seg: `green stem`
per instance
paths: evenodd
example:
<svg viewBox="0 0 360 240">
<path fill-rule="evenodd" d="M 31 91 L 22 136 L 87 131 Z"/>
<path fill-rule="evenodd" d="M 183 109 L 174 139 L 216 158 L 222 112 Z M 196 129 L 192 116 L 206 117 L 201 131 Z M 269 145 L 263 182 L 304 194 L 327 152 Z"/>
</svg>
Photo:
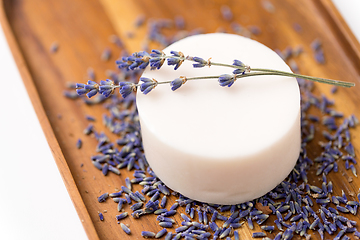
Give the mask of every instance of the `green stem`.
<svg viewBox="0 0 360 240">
<path fill-rule="evenodd" d="M 257 68 L 253 68 L 255 69 L 251 69 L 251 71 L 256 71 L 260 72 L 273 73 L 276 75 L 284 76 L 295 77 L 301 78 L 317 82 L 335 85 L 338 86 L 347 87 L 351 87 L 355 86 L 355 83 L 341 81 L 337 80 L 321 78 L 309 76 L 293 73 L 286 72 L 277 70 L 267 69 Z"/>
<path fill-rule="evenodd" d="M 336 80 L 309 76 L 293 73 L 277 70 L 258 68 L 254 68 L 250 70 L 253 71 L 258 72 L 257 74 L 253 74 L 247 73 L 243 75 L 237 75 L 237 78 L 252 76 L 267 75 L 276 75 L 281 76 L 294 77 L 306 79 L 312 81 L 328 84 L 344 87 L 348 87 L 347 88 L 355 86 L 355 83 Z M 218 63 L 214 62 L 210 62 L 210 65 L 220 66 L 234 68 L 238 69 L 245 70 L 245 68 L 240 66 L 237 66 L 229 64 Z M 211 78 L 217 78 L 220 76 L 209 76 L 207 77 L 186 78 L 188 79 L 186 80 L 206 79 Z M 165 56 L 164 55 L 165 60 L 167 58 L 178 58 L 183 61 L 187 60 L 192 61 L 185 57 Z M 158 83 L 160 84 L 170 83 L 172 81 L 168 81 L 164 82 Z"/>
</svg>

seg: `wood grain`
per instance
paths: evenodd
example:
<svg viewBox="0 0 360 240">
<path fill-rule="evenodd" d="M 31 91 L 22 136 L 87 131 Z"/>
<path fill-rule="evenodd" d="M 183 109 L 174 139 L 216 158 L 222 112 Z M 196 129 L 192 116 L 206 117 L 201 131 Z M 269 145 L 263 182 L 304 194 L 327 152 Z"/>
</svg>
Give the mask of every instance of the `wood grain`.
<svg viewBox="0 0 360 240">
<path fill-rule="evenodd" d="M 282 0 L 272 0 L 275 12 L 270 12 L 263 8 L 261 0 L 255 1 L 218 0 L 208 1 L 159 1 L 139 0 L 135 1 L 89 0 L 70 1 L 38 0 L 29 1 L 17 0 L 1 0 L 1 22 L 28 92 L 46 136 L 61 174 L 89 238 L 94 239 L 142 239 L 140 232 L 145 229 L 156 232 L 161 230 L 153 216 L 146 216 L 138 220 L 131 218 L 123 219 L 130 226 L 132 234 L 128 236 L 121 229 L 115 218 L 118 213 L 113 202 L 97 203 L 97 197 L 105 192 L 112 192 L 124 185 L 126 176 L 132 178 L 132 172 L 122 171 L 121 176 L 110 175 L 105 177 L 91 165 L 90 156 L 95 155 L 96 141 L 93 137 L 84 136 L 83 131 L 89 123 L 85 118 L 86 114 L 97 117 L 94 127 L 99 131 L 104 131 L 113 141 L 117 139 L 100 123 L 105 110 L 101 105 L 89 106 L 80 101 L 75 101 L 64 98 L 63 93 L 68 82 L 85 82 L 87 78 L 86 70 L 90 67 L 95 70 L 96 80 L 105 79 L 107 69 L 115 70 L 114 61 L 125 49 L 119 48 L 109 41 L 109 36 L 116 34 L 123 40 L 126 49 L 131 52 L 141 50 L 146 38 L 147 30 L 146 26 L 134 27 L 134 20 L 141 14 L 148 19 L 171 19 L 180 14 L 186 21 L 185 31 L 190 32 L 195 29 L 201 29 L 205 32 L 213 32 L 222 29 L 232 33 L 230 25 L 234 21 L 245 27 L 255 25 L 260 27 L 262 33 L 252 37 L 273 49 L 282 50 L 289 46 L 294 47 L 301 45 L 305 52 L 295 59 L 300 68 L 301 73 L 315 76 L 354 81 L 358 85 L 351 89 L 339 89 L 336 95 L 330 95 L 330 86 L 316 84 L 318 94 L 323 94 L 336 100 L 336 108 L 347 116 L 353 113 L 359 117 L 360 89 L 359 74 L 359 45 L 339 15 L 328 0 L 310 1 Z M 357 192 L 360 186 L 360 182 L 357 177 L 350 183 L 346 180 L 350 173 L 341 167 L 342 174 L 329 174 L 329 179 L 333 181 L 335 194 L 341 194 L 341 190 L 348 192 Z M 315 62 L 310 45 L 314 39 L 321 39 L 327 63 L 322 65 Z M 223 4 L 230 6 L 235 18 L 230 22 L 221 17 L 220 8 Z M 109 62 L 99 59 L 104 48 L 110 48 L 113 54 Z M 357 154 L 360 147 L 359 133 L 352 131 L 353 141 Z M 249 239 L 253 231 L 244 226 L 241 231 L 242 239 Z M 49 51 L 54 41 L 59 42 L 59 50 L 53 54 Z M 164 34 L 170 37 L 177 31 L 173 28 L 163 30 Z M 319 152 L 316 142 L 308 147 L 309 152 Z M 84 143 L 81 149 L 76 149 L 76 142 L 80 137 Z M 294 31 L 293 26 L 296 22 L 302 26 L 302 32 Z M 103 212 L 105 220 L 101 223 L 97 212 Z M 150 42 L 149 47 L 164 47 L 158 43 Z M 181 219 L 177 216 L 175 225 L 180 225 Z M 317 177 L 312 176 L 310 181 L 318 182 Z M 170 204 L 174 202 L 175 198 L 170 198 Z M 353 219 L 360 220 L 357 215 Z M 256 226 L 255 231 L 261 230 Z M 314 239 L 319 237 L 315 234 Z"/>
</svg>

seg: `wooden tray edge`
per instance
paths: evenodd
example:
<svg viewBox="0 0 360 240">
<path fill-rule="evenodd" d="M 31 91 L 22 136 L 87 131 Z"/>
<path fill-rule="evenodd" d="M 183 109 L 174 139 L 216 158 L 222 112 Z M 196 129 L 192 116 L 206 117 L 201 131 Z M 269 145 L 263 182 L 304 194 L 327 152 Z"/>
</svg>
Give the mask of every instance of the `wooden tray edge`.
<svg viewBox="0 0 360 240">
<path fill-rule="evenodd" d="M 4 4 L 4 0 L 0 0 L 0 22 L 5 36 L 15 61 L 28 94 L 37 116 L 46 138 L 59 171 L 68 192 L 87 235 L 89 239 L 99 239 L 99 238 L 89 214 L 81 196 L 59 145 L 49 121 L 47 117 L 39 96 L 28 68 L 26 62 L 23 57 L 21 51 L 7 18 Z"/>
<path fill-rule="evenodd" d="M 321 9 L 328 21 L 331 25 L 334 31 L 336 32 L 340 42 L 343 44 L 343 48 L 346 53 L 352 60 L 356 67 L 360 65 L 360 43 L 357 39 L 352 31 L 349 27 L 344 19 L 331 0 L 318 0 L 316 5 Z M 360 69 L 356 68 L 358 71 L 359 76 L 360 74 Z"/>
</svg>

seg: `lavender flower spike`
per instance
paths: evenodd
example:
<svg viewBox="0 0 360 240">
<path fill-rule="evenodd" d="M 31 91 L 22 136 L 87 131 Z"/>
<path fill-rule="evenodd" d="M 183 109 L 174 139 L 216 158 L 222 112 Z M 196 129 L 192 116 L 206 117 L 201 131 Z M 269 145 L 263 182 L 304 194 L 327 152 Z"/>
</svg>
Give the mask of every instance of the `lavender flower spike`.
<svg viewBox="0 0 360 240">
<path fill-rule="evenodd" d="M 179 88 L 187 81 L 186 77 L 182 76 L 183 77 L 177 78 L 170 83 L 171 89 L 173 91 L 177 90 Z"/>
<path fill-rule="evenodd" d="M 141 76 L 140 81 L 144 82 L 140 85 L 140 90 L 145 94 L 147 94 L 152 90 L 158 85 L 158 82 L 154 79 L 147 78 L 143 77 L 142 78 Z"/>
<path fill-rule="evenodd" d="M 224 75 L 220 75 L 220 77 L 218 79 L 220 86 L 224 87 L 226 86 L 231 87 L 236 80 L 236 76 L 234 75 L 226 74 L 222 74 Z"/>
<path fill-rule="evenodd" d="M 129 95 L 134 91 L 136 91 L 136 84 L 129 82 L 121 82 L 119 83 L 120 89 L 119 91 L 122 97 L 125 98 Z"/>
</svg>

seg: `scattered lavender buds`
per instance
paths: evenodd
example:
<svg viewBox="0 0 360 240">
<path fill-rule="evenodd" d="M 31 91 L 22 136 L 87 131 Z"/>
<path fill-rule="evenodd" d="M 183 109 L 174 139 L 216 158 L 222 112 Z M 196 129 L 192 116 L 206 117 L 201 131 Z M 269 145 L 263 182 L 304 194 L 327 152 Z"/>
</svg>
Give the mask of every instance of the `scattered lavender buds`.
<svg viewBox="0 0 360 240">
<path fill-rule="evenodd" d="M 317 63 L 322 64 L 326 63 L 325 62 L 324 53 L 322 49 L 322 44 L 319 39 L 315 39 L 311 44 L 311 47 L 313 51 L 314 57 Z"/>
<path fill-rule="evenodd" d="M 258 199 L 230 206 L 203 203 L 169 190 L 148 165 L 143 150 L 140 128 L 133 92 L 139 87 L 144 94 L 150 93 L 159 83 L 155 79 L 143 78 L 137 83 L 137 71 L 144 69 L 148 66 L 153 69 L 160 69 L 165 62 L 177 69 L 182 65 L 183 61 L 192 61 L 198 67 L 225 65 L 234 69 L 234 73 L 217 76 L 220 86 L 231 86 L 239 78 L 258 73 L 284 74 L 275 70 L 253 69 L 238 60 L 234 60 L 233 64 L 214 63 L 198 57 L 185 56 L 184 53 L 172 51 L 168 57 L 163 51 L 153 50 L 150 54 L 146 52 L 135 53 L 117 62 L 118 67 L 129 75 L 130 80 L 120 82 L 108 80 L 97 83 L 92 81 L 96 76 L 91 77 L 87 84 L 78 84 L 76 88 L 79 95 L 83 95 L 101 97 L 98 103 L 113 93 L 118 87 L 122 98 L 114 97 L 104 105 L 109 114 L 104 114 L 103 123 L 118 139 L 112 144 L 110 138 L 90 124 L 84 131 L 84 134 L 94 136 L 98 143 L 95 153 L 90 160 L 96 168 L 110 175 L 127 170 L 133 172 L 133 178 L 126 180 L 120 191 L 110 194 L 106 193 L 97 198 L 100 203 L 106 201 L 110 196 L 120 213 L 126 207 L 130 210 L 115 216 L 117 222 L 129 216 L 140 220 L 145 214 L 159 225 L 159 232 L 142 231 L 141 235 L 145 238 L 186 239 L 232 239 L 239 239 L 239 231 L 244 224 L 251 228 L 264 230 L 261 232 L 254 232 L 252 237 L 267 239 L 267 232 L 273 232 L 274 240 L 292 239 L 295 234 L 308 240 L 314 233 L 324 240 L 326 235 L 333 239 L 351 239 L 360 235 L 356 228 L 357 223 L 350 218 L 356 214 L 360 203 L 360 189 L 357 193 L 343 192 L 336 192 L 331 181 L 327 179 L 328 174 L 335 174 L 342 169 L 356 178 L 357 163 L 350 133 L 359 122 L 355 116 L 348 117 L 333 111 L 334 101 L 323 96 L 319 98 L 312 93 L 313 84 L 299 76 L 298 81 L 302 95 L 301 103 L 302 117 L 301 121 L 302 149 L 296 165 L 288 177 L 271 191 Z M 168 27 L 170 22 L 154 21 L 150 25 L 151 29 L 149 39 L 168 45 L 167 41 L 160 33 L 160 29 Z M 174 92 L 189 80 L 196 80 L 183 76 L 166 82 Z M 310 143 L 316 145 L 314 138 L 316 133 L 321 140 L 318 144 L 319 152 L 310 154 L 307 147 Z M 294 55 L 294 50 L 289 48 L 281 53 L 286 59 Z M 309 181 L 307 176 L 314 173 L 320 179 L 315 183 Z M 121 222 L 121 227 L 126 234 L 130 234 L 130 228 Z M 332 84 L 336 82 L 311 77 L 307 80 L 317 80 Z M 183 221 L 179 227 L 172 216 L 179 216 Z M 243 28 L 238 24 L 232 24 L 233 28 L 240 32 Z M 341 82 L 340 86 L 350 87 L 354 84 Z M 170 197 L 177 200 L 171 207 Z M 310 107 L 318 113 L 309 114 Z M 121 42 L 119 38 L 113 43 Z M 264 5 L 271 2 L 263 1 Z M 143 188 L 135 192 L 138 187 Z"/>
</svg>

